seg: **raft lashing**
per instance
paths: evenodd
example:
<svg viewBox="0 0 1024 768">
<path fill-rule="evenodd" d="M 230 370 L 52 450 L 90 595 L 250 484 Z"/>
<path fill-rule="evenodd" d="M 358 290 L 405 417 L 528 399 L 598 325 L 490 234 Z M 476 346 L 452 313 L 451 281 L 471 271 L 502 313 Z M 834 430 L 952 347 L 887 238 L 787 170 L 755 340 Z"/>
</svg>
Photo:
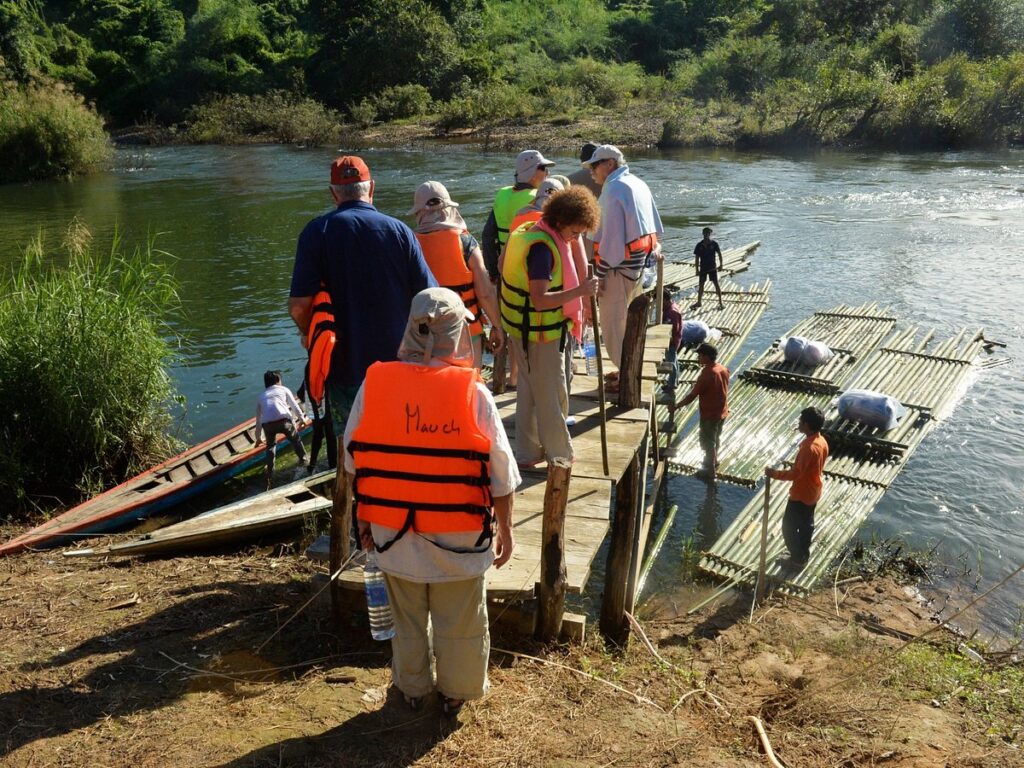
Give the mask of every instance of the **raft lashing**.
<svg viewBox="0 0 1024 768">
<path fill-rule="evenodd" d="M 780 526 L 788 497 L 789 484 L 774 484 L 769 506 L 768 580 L 783 593 L 808 594 L 881 499 L 924 437 L 949 413 L 969 386 L 979 356 L 988 345 L 980 329 L 963 329 L 942 342 L 932 344 L 936 331 L 912 327 L 894 332 L 896 318 L 873 303 L 855 307 L 841 306 L 803 320 L 788 333 L 826 342 L 837 354 L 832 360 L 812 370 L 785 363 L 778 340 L 743 373 L 730 395 L 730 415 L 723 428 L 718 479 L 752 487 L 762 478 L 765 466 L 781 461 L 791 467 L 801 435 L 795 430 L 801 409 L 814 405 L 827 414 L 823 433 L 831 444 L 822 497 L 817 506 L 816 522 L 809 563 L 799 571 L 789 570 L 778 560 L 786 554 Z M 700 570 L 733 583 L 754 583 L 757 572 L 765 491 L 763 486 L 699 562 Z M 904 404 L 908 412 L 894 429 L 884 431 L 840 418 L 833 402 L 841 390 L 870 389 L 891 395 Z M 678 473 L 696 473 L 704 459 L 695 432 L 688 434 L 668 460 L 669 470 Z"/>
</svg>

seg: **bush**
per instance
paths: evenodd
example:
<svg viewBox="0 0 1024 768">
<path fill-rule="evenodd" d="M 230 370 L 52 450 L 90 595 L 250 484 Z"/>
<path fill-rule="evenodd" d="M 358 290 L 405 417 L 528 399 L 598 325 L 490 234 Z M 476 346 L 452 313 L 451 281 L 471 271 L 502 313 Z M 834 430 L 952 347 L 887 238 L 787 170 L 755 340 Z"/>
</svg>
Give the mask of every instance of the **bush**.
<svg viewBox="0 0 1024 768">
<path fill-rule="evenodd" d="M 270 140 L 286 144 L 314 145 L 326 143 L 338 137 L 340 119 L 337 113 L 310 99 L 299 98 L 281 91 L 275 91 L 265 95 L 249 96 L 237 94 L 219 97 L 193 110 L 186 136 L 189 141 L 203 143 L 235 143 L 255 139 Z"/>
<path fill-rule="evenodd" d="M 429 92 L 424 86 L 417 84 L 404 84 L 406 85 L 390 86 L 384 89 L 374 99 L 376 106 L 376 116 L 383 120 L 397 120 L 410 118 L 422 115 L 429 111 L 432 100 Z"/>
<path fill-rule="evenodd" d="M 110 149 L 101 119 L 81 98 L 60 84 L 49 83 L 20 86 L 9 82 L 0 82 L 0 183 L 20 182 L 28 180 L 71 176 L 94 170 L 110 158 Z"/>
<path fill-rule="evenodd" d="M 455 128 L 476 127 L 529 117 L 537 112 L 536 98 L 511 85 L 501 82 L 493 82 L 480 86 L 472 87 L 440 105 L 438 127 L 444 130 Z"/>
<path fill-rule="evenodd" d="M 167 270 L 156 262 L 153 244 L 127 252 L 115 238 L 108 251 L 92 249 L 87 232 L 79 228 L 66 240 L 63 253 L 45 252 L 41 239 L 27 251 L 20 268 L 0 284 L 0 396 L 8 405 L 0 416 L 0 438 L 4 446 L 4 459 L 0 466 L 0 503 L 9 517 L 56 499 L 71 502 L 134 474 L 179 447 L 167 434 L 174 391 L 165 369 L 173 357 L 164 322 L 169 306 L 176 306 L 175 286 Z M 68 262 L 66 269 L 53 266 L 62 259 Z"/>
<path fill-rule="evenodd" d="M 882 30 L 875 38 L 871 45 L 872 60 L 878 62 L 892 71 L 896 80 L 902 80 L 913 75 L 918 68 L 919 60 L 918 52 L 922 35 L 920 28 L 901 23 Z"/>
<path fill-rule="evenodd" d="M 604 107 L 613 108 L 622 106 L 641 89 L 644 77 L 643 69 L 636 63 L 623 64 L 605 63 L 589 58 L 583 58 L 563 67 L 559 71 L 559 84 L 578 92 L 581 100 Z"/>
<path fill-rule="evenodd" d="M 375 100 L 370 98 L 365 98 L 360 101 L 351 103 L 348 108 L 349 115 L 352 121 L 361 128 L 369 128 L 377 118 L 377 108 Z"/>
</svg>

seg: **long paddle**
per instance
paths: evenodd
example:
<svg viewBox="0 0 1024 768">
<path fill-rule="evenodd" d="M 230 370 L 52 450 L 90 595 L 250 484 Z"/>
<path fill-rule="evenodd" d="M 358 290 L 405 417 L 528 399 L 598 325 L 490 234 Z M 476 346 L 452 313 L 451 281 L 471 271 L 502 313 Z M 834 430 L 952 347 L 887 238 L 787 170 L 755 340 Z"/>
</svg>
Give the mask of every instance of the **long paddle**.
<svg viewBox="0 0 1024 768">
<path fill-rule="evenodd" d="M 610 474 L 607 442 L 607 426 L 605 385 L 603 373 L 603 357 L 599 326 L 598 304 L 596 296 L 592 295 L 590 299 L 591 307 L 591 319 L 593 328 L 597 367 L 601 439 L 603 470 L 605 475 Z M 593 268 L 588 266 L 588 278 L 593 277 Z"/>
</svg>

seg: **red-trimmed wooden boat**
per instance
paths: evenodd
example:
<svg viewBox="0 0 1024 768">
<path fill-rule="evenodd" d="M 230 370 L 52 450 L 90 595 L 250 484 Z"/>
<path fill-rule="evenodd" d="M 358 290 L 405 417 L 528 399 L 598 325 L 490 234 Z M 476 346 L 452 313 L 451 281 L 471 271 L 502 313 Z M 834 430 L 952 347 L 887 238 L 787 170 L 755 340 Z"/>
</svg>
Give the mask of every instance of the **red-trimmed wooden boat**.
<svg viewBox="0 0 1024 768">
<path fill-rule="evenodd" d="M 89 535 L 114 531 L 176 504 L 224 481 L 263 461 L 266 445 L 255 446 L 255 419 L 251 419 L 187 450 L 180 454 L 0 545 L 0 557 L 29 549 L 39 549 L 62 545 Z M 306 422 L 300 433 L 303 437 L 312 430 L 312 422 Z M 283 435 L 278 435 L 278 446 L 291 447 Z"/>
<path fill-rule="evenodd" d="M 316 514 L 331 507 L 332 503 L 330 496 L 336 477 L 335 469 L 323 472 L 215 509 L 183 521 L 145 534 L 134 539 L 104 547 L 68 550 L 63 555 L 70 557 L 80 557 L 118 555 L 161 555 L 223 545 L 296 526 L 308 516 Z"/>
</svg>

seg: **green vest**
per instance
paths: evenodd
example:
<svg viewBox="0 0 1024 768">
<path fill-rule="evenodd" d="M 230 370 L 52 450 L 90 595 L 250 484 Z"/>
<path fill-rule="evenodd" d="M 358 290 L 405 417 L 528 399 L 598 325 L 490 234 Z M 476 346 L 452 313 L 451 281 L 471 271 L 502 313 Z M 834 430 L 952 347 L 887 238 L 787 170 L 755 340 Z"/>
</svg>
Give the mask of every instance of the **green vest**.
<svg viewBox="0 0 1024 768">
<path fill-rule="evenodd" d="M 493 206 L 493 211 L 498 231 L 499 242 L 503 245 L 509 240 L 510 226 L 515 216 L 520 209 L 532 203 L 536 196 L 537 190 L 532 187 L 516 191 L 512 186 L 502 188 L 497 192 Z"/>
<path fill-rule="evenodd" d="M 542 311 L 533 310 L 530 306 L 529 281 L 526 258 L 531 247 L 538 242 L 545 244 L 551 250 L 553 261 L 552 278 L 549 290 L 558 291 L 563 290 L 562 261 L 557 245 L 547 233 L 534 228 L 531 222 L 517 229 L 510 237 L 505 254 L 499 293 L 500 309 L 503 329 L 509 334 L 524 341 L 545 342 L 560 340 L 563 332 L 569 324 L 560 307 Z"/>
</svg>

